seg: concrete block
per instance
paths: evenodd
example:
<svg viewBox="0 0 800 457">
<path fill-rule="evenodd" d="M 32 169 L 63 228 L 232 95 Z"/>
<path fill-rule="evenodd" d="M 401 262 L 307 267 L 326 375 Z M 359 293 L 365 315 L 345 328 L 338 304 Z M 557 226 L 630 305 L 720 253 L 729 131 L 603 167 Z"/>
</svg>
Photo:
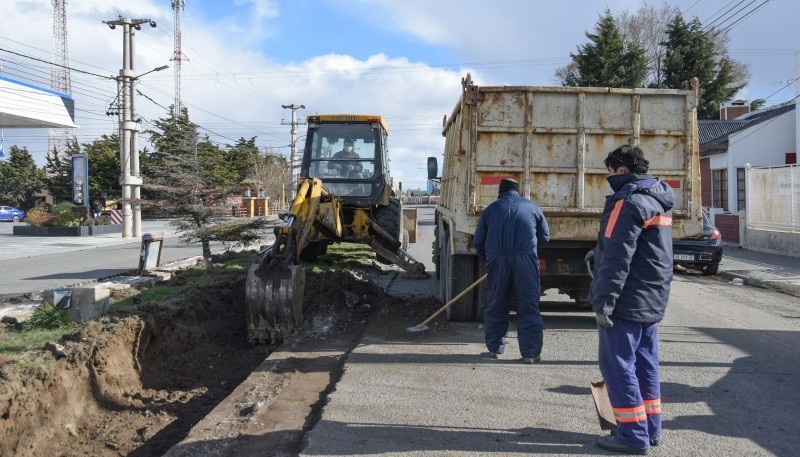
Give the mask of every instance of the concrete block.
<svg viewBox="0 0 800 457">
<path fill-rule="evenodd" d="M 78 287 L 71 288 L 72 294 L 71 306 L 66 309 L 68 319 L 77 322 L 82 322 L 96 318 L 108 312 L 109 308 L 110 290 L 104 287 Z"/>
<path fill-rule="evenodd" d="M 56 288 L 45 290 L 42 294 L 42 300 L 44 304 L 53 306 L 60 309 L 68 309 L 71 305 L 72 290 L 68 288 Z"/>
<path fill-rule="evenodd" d="M 149 272 L 146 276 L 148 276 L 155 277 L 156 281 L 161 282 L 170 280 L 172 277 L 172 272 L 168 271 L 162 271 L 158 270 L 160 271 L 153 271 Z"/>
</svg>

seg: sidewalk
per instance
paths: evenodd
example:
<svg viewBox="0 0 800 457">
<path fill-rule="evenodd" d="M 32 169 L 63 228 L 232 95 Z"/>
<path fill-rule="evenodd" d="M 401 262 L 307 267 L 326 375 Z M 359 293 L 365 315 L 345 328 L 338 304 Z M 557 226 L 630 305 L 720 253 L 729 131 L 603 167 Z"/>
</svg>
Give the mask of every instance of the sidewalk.
<svg viewBox="0 0 800 457">
<path fill-rule="evenodd" d="M 731 246 L 725 246 L 718 274 L 721 277 L 728 279 L 741 278 L 746 285 L 763 288 L 772 289 L 795 296 L 800 296 L 800 258 L 751 251 Z"/>
</svg>

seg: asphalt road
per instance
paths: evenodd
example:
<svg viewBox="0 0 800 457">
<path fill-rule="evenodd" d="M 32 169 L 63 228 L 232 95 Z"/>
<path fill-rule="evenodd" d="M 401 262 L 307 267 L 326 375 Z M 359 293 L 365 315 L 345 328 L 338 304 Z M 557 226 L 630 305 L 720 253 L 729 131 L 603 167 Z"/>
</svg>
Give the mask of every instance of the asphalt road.
<svg viewBox="0 0 800 457">
<path fill-rule="evenodd" d="M 536 365 L 520 365 L 514 326 L 506 353 L 497 361 L 479 358 L 484 349 L 482 327 L 476 323 L 456 323 L 425 334 L 409 336 L 402 325 L 379 317 L 371 321 L 366 336 L 348 358 L 343 373 L 322 412 L 321 419 L 308 434 L 302 456 L 433 456 L 614 455 L 597 448 L 594 441 L 600 432 L 588 384 L 601 379 L 597 363 L 597 330 L 591 313 L 576 311 L 562 297 L 549 292 L 542 307 L 546 325 L 543 361 Z M 667 316 L 660 326 L 664 444 L 651 450 L 651 455 L 726 455 L 795 456 L 800 445 L 800 427 L 793 407 L 800 402 L 800 299 L 772 291 L 730 284 L 726 279 L 679 273 L 674 280 Z M 386 279 L 391 293 L 405 293 L 412 301 L 415 296 L 435 294 L 437 280 L 415 282 L 398 277 Z M 411 252 L 429 264 L 429 234 L 422 234 L 426 239 Z M 422 230 L 433 228 L 422 218 Z"/>
<path fill-rule="evenodd" d="M 12 235 L 13 223 L 0 222 L 0 298 L 44 290 L 50 288 L 72 285 L 122 273 L 138 268 L 139 252 L 142 241 L 138 238 L 122 238 L 120 234 L 113 234 L 85 237 L 25 237 Z M 181 244 L 169 223 L 162 220 L 145 220 L 142 224 L 142 233 L 153 233 L 165 236 L 161 259 L 162 264 L 201 255 L 201 246 L 197 244 L 187 245 Z M 221 244 L 212 244 L 212 250 L 221 249 Z"/>
</svg>

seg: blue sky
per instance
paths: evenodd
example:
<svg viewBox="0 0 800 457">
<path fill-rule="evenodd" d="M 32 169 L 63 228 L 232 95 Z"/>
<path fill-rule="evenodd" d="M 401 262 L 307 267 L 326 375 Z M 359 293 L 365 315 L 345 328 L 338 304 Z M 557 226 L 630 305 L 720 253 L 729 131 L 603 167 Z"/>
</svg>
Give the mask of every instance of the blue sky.
<svg viewBox="0 0 800 457">
<path fill-rule="evenodd" d="M 210 130 L 215 141 L 231 143 L 240 137 L 257 136 L 261 146 L 286 155 L 289 142 L 288 112 L 280 105 L 295 103 L 307 106 L 299 115 L 332 112 L 381 113 L 389 123 L 395 181 L 404 181 L 404 188 L 425 187 L 424 158 L 442 152 L 441 119 L 451 112 L 460 94 L 460 80 L 469 71 L 480 85 L 555 85 L 554 70 L 569 62 L 569 54 L 586 41 L 585 32 L 592 30 L 606 6 L 614 13 L 637 10 L 643 2 L 631 0 L 588 1 L 480 0 L 227 0 L 187 0 L 182 23 L 184 53 L 190 60 L 182 65 L 182 98 L 193 120 Z M 143 28 L 136 36 L 136 70 L 140 73 L 169 62 L 172 51 L 172 13 L 169 0 L 68 0 L 68 42 L 72 67 L 114 76 L 122 64 L 122 34 L 103 25 L 100 21 L 122 16 L 152 18 L 158 23 L 157 29 Z M 740 21 L 730 30 L 729 55 L 750 65 L 751 80 L 737 98 L 752 99 L 770 96 L 769 105 L 793 99 L 796 88 L 784 82 L 798 77 L 796 55 L 800 50 L 800 34 L 795 23 L 800 14 L 797 0 L 768 0 L 759 11 Z M 3 27 L 0 31 L 0 47 L 47 60 L 51 49 L 52 9 L 50 0 L 7 0 L 3 2 Z M 73 92 L 78 110 L 76 135 L 82 143 L 112 132 L 117 120 L 104 114 L 116 90 L 114 83 L 73 71 Z M 139 88 L 146 97 L 137 98 L 137 111 L 147 129 L 173 101 L 173 69 L 144 76 Z M 35 84 L 47 85 L 49 78 L 48 67 L 0 51 L 1 74 Z M 696 15 L 704 22 L 732 7 L 731 13 L 750 3 L 724 0 L 682 0 L 674 2 L 688 19 Z M 47 131 L 4 131 L 6 148 L 13 143 L 27 146 L 39 163 L 44 163 Z"/>
</svg>

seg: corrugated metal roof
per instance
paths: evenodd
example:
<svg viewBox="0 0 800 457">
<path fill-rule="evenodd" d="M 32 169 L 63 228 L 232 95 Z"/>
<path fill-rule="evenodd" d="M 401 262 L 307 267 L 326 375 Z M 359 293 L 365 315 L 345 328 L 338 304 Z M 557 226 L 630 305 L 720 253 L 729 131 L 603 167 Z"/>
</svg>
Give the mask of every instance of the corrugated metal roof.
<svg viewBox="0 0 800 457">
<path fill-rule="evenodd" d="M 795 109 L 795 103 L 790 103 L 784 105 L 749 113 L 745 116 L 732 120 L 699 120 L 698 125 L 699 143 L 701 152 L 709 147 L 723 143 L 727 141 L 730 134 L 764 122 Z"/>
<path fill-rule="evenodd" d="M 747 124 L 748 120 L 699 120 L 698 124 L 699 142 L 701 146 L 723 136 Z"/>
</svg>

